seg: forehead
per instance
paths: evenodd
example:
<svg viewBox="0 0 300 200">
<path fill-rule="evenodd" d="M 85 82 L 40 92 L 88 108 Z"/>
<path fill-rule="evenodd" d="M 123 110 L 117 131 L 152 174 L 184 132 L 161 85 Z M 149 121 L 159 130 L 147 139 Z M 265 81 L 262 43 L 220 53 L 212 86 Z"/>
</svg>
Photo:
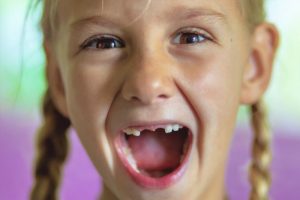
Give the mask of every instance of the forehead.
<svg viewBox="0 0 300 200">
<path fill-rule="evenodd" d="M 173 21 L 177 18 L 181 17 L 186 17 L 194 15 L 212 16 L 222 18 L 227 21 L 240 18 L 239 14 L 241 14 L 238 0 L 183 0 L 128 0 L 84 0 L 86 1 L 78 0 L 67 0 L 63 1 L 60 1 L 58 6 L 59 18 L 59 22 L 65 25 L 71 25 L 84 20 L 97 16 L 101 16 L 112 21 L 119 22 L 117 23 L 127 25 L 138 21 L 156 19 L 168 18 Z"/>
</svg>

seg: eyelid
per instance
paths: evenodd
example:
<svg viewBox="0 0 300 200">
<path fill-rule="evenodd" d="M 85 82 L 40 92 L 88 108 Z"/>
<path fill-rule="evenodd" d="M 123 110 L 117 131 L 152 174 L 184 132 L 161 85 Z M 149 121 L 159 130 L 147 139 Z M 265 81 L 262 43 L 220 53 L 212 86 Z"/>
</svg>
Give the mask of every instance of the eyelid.
<svg viewBox="0 0 300 200">
<path fill-rule="evenodd" d="M 99 35 L 95 35 L 88 38 L 83 42 L 80 44 L 79 48 L 80 50 L 88 48 L 89 47 L 86 47 L 89 43 L 95 41 L 97 39 L 103 39 L 107 38 L 110 39 L 108 38 L 114 39 L 123 44 L 124 44 L 123 40 L 116 36 L 109 34 L 97 34 Z"/>
<path fill-rule="evenodd" d="M 182 28 L 181 28 L 172 35 L 172 38 L 174 38 L 179 35 L 181 34 L 190 33 L 198 34 L 202 36 L 207 40 L 212 41 L 214 41 L 214 37 L 209 33 L 202 28 L 192 27 L 184 27 Z"/>
</svg>

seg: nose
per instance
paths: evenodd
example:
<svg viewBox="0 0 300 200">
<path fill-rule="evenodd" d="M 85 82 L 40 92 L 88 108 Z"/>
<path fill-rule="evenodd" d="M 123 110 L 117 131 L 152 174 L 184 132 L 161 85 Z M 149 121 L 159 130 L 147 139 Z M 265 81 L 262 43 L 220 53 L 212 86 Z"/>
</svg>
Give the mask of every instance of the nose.
<svg viewBox="0 0 300 200">
<path fill-rule="evenodd" d="M 151 57 L 146 58 L 141 56 L 135 59 L 130 66 L 125 79 L 122 89 L 122 97 L 128 101 L 134 102 L 138 102 L 142 104 L 154 104 L 166 100 L 170 98 L 174 95 L 175 89 L 175 85 L 172 76 L 170 65 L 167 63 L 165 58 L 160 59 L 158 58 Z"/>
</svg>

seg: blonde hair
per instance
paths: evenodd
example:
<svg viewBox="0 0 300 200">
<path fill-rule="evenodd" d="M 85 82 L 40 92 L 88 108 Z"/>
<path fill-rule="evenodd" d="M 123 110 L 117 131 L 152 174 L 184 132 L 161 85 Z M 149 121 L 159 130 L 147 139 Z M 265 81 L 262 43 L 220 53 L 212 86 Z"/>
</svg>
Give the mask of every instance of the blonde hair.
<svg viewBox="0 0 300 200">
<path fill-rule="evenodd" d="M 37 139 L 37 153 L 34 171 L 35 181 L 31 193 L 31 200 L 52 200 L 57 199 L 57 192 L 60 181 L 62 168 L 67 156 L 68 148 L 67 136 L 66 133 L 70 125 L 70 121 L 61 115 L 55 107 L 50 93 L 48 88 L 45 95 L 43 106 L 43 114 L 44 120 L 43 124 L 38 132 Z M 251 185 L 251 192 L 249 196 L 249 200 L 267 200 L 269 191 L 270 181 L 269 165 L 271 161 L 270 140 L 270 132 L 267 123 L 267 116 L 261 100 L 251 105 L 251 114 L 253 133 L 252 161 L 249 170 L 249 178 Z M 252 30 L 259 24 L 265 20 L 264 4 L 264 0 L 240 0 L 242 12 L 249 24 L 249 29 Z M 52 39 L 56 22 L 57 24 L 56 13 L 55 15 L 58 0 L 36 0 L 43 3 L 43 13 L 41 21 L 42 30 L 44 37 L 44 41 L 48 41 Z"/>
<path fill-rule="evenodd" d="M 241 0 L 240 5 L 241 3 L 241 8 L 243 15 L 248 23 L 250 30 L 252 30 L 258 25 L 264 21 L 266 17 L 265 9 L 264 6 L 265 0 Z"/>
<path fill-rule="evenodd" d="M 37 149 L 36 161 L 34 171 L 35 181 L 31 193 L 31 200 L 50 200 L 57 199 L 57 188 L 59 185 L 62 172 L 62 166 L 67 158 L 68 150 L 68 142 L 66 133 L 71 124 L 69 120 L 60 114 L 54 105 L 49 91 L 48 89 L 44 97 L 43 106 L 43 112 L 44 122 L 38 132 L 37 143 L 36 147 Z"/>
<path fill-rule="evenodd" d="M 270 129 L 267 120 L 266 112 L 265 107 L 262 101 L 260 101 L 251 106 L 251 118 L 252 126 L 254 134 L 252 148 L 252 161 L 250 165 L 249 179 L 252 186 L 250 196 L 250 200 L 267 200 L 268 198 L 269 189 L 271 180 L 269 167 L 271 162 L 272 154 L 271 156 L 270 143 L 271 139 Z"/>
</svg>

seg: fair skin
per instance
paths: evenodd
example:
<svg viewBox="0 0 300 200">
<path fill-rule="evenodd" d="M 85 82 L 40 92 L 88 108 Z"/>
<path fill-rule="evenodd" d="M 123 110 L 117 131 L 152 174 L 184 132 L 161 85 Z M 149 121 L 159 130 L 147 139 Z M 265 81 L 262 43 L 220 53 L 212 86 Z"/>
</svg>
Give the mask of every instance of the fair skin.
<svg viewBox="0 0 300 200">
<path fill-rule="evenodd" d="M 235 0 L 216 1 L 198 0 L 179 1 L 175 0 L 153 0 L 145 10 L 147 1 L 129 0 L 111 0 L 103 2 L 103 10 L 99 0 L 82 1 L 78 0 L 69 0 L 58 3 L 58 26 L 51 41 L 45 41 L 47 60 L 47 73 L 51 91 L 56 105 L 62 114 L 70 118 L 84 147 L 104 181 L 103 199 L 145 200 L 156 199 L 172 200 L 181 199 L 193 200 L 197 199 L 216 200 L 223 199 L 225 193 L 224 178 L 227 157 L 239 105 L 255 103 L 261 97 L 269 82 L 275 50 L 277 46 L 278 36 L 276 29 L 270 24 L 262 24 L 251 34 Z M 187 125 L 192 135 L 191 149 L 183 175 L 180 179 L 166 187 L 149 188 L 138 183 L 129 176 L 119 158 L 115 144 L 119 129 L 138 122 L 153 124 L 167 119 Z M 123 45 L 107 49 L 96 48 L 94 39 L 86 45 L 85 40 L 103 35 L 110 37 L 115 42 L 121 41 Z M 185 41 L 183 33 L 196 33 L 200 39 L 191 44 Z"/>
</svg>

